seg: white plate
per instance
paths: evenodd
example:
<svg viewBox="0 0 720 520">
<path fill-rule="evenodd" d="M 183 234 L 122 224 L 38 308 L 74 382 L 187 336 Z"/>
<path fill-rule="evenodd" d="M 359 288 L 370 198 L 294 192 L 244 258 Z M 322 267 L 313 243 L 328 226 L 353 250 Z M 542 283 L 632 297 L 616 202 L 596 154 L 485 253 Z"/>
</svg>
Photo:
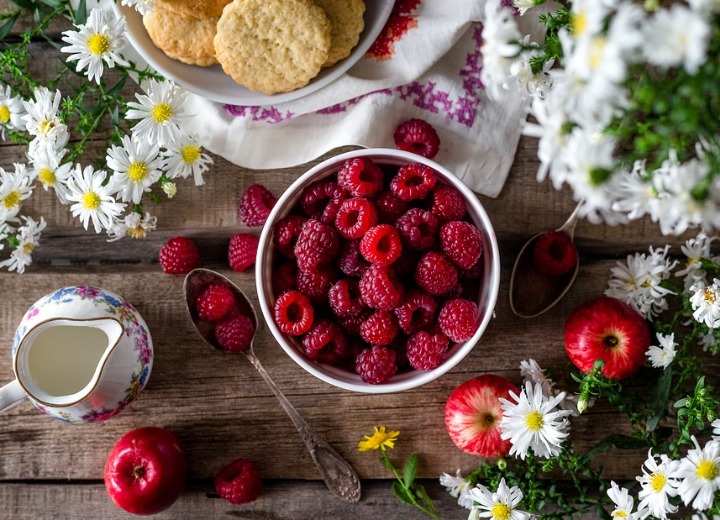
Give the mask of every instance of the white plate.
<svg viewBox="0 0 720 520">
<path fill-rule="evenodd" d="M 358 43 L 349 57 L 331 67 L 325 68 L 306 86 L 290 92 L 271 95 L 251 91 L 238 84 L 229 76 L 224 73 L 220 65 L 205 67 L 190 65 L 171 59 L 155 46 L 146 31 L 142 21 L 142 17 L 134 8 L 113 3 L 116 13 L 126 18 L 128 41 L 147 62 L 151 66 L 166 78 L 171 79 L 188 90 L 215 102 L 251 106 L 259 106 L 280 103 L 300 98 L 318 90 L 337 79 L 358 61 L 370 47 L 382 30 L 391 12 L 394 0 L 365 0 L 366 8 L 364 16 L 365 26 Z"/>
</svg>

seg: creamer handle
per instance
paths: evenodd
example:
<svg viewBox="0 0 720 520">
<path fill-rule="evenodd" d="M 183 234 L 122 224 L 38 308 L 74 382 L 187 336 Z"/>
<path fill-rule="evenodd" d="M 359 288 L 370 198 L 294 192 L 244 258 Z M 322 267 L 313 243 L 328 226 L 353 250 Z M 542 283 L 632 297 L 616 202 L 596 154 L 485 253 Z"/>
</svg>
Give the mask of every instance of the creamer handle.
<svg viewBox="0 0 720 520">
<path fill-rule="evenodd" d="M 0 412 L 3 412 L 12 408 L 20 403 L 27 398 L 27 395 L 16 378 L 15 380 L 0 388 Z"/>
</svg>

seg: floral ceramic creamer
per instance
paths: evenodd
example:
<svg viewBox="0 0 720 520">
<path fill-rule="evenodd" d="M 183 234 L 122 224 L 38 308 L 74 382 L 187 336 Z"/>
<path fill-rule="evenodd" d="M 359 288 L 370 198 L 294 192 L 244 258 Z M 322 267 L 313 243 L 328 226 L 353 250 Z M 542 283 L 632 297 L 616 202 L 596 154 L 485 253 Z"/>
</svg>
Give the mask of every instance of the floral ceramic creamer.
<svg viewBox="0 0 720 520">
<path fill-rule="evenodd" d="M 41 411 L 55 418 L 72 423 L 101 421 L 116 415 L 138 395 L 147 382 L 151 370 L 153 357 L 152 341 L 145 322 L 134 307 L 113 292 L 82 285 L 62 288 L 38 300 L 25 314 L 15 334 L 12 350 L 15 380 L 0 389 L 0 411 L 9 409 L 27 398 Z"/>
</svg>

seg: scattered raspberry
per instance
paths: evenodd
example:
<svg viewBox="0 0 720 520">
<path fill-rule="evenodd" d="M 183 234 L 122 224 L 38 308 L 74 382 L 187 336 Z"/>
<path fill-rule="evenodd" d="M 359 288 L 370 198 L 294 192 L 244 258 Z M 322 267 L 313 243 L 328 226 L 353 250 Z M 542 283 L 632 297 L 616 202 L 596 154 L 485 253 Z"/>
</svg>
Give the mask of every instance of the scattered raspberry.
<svg viewBox="0 0 720 520">
<path fill-rule="evenodd" d="M 425 121 L 420 119 L 410 119 L 400 124 L 395 131 L 394 136 L 394 140 L 395 144 L 398 149 L 418 154 L 427 158 L 432 158 L 438 153 L 440 142 L 438 135 L 432 125 Z"/>
<path fill-rule="evenodd" d="M 398 281 L 392 268 L 378 265 L 372 265 L 365 272 L 360 280 L 359 285 L 362 300 L 367 305 L 375 309 L 384 310 L 391 310 L 397 307 L 401 302 L 404 291 L 402 284 Z"/>
<path fill-rule="evenodd" d="M 570 271 L 576 266 L 578 258 L 577 250 L 570 236 L 566 233 L 562 231 L 550 231 L 541 235 L 536 242 L 533 251 L 533 262 L 537 269 L 542 273 L 551 276 L 560 276 Z"/>
<path fill-rule="evenodd" d="M 396 220 L 410 209 L 410 202 L 401 199 L 389 191 L 383 191 L 374 201 L 380 223 L 394 223 Z"/>
<path fill-rule="evenodd" d="M 334 282 L 338 280 L 338 274 L 334 267 L 327 265 L 323 265 L 312 271 L 299 271 L 296 280 L 296 285 L 297 289 L 308 297 L 313 305 L 318 305 L 327 302 L 327 295 Z"/>
<path fill-rule="evenodd" d="M 306 187 L 301 195 L 300 206 L 304 214 L 309 218 L 321 220 L 324 209 L 331 201 L 345 196 L 344 192 L 336 182 L 328 180 L 320 180 Z"/>
<path fill-rule="evenodd" d="M 337 254 L 339 247 L 339 238 L 337 232 L 331 227 L 324 224 L 317 220 L 309 219 L 303 225 L 301 231 L 294 249 L 299 269 L 305 271 L 316 269 L 320 265 L 329 263 Z"/>
<path fill-rule="evenodd" d="M 309 330 L 312 325 L 314 317 L 314 310 L 308 298 L 303 294 L 296 290 L 291 290 L 279 296 L 275 303 L 274 310 L 274 320 L 279 330 L 283 333 L 293 336 L 300 336 Z"/>
<path fill-rule="evenodd" d="M 418 370 L 433 370 L 442 364 L 446 358 L 449 341 L 442 333 L 434 333 L 426 331 L 420 331 L 409 338 L 407 342 L 406 353 L 411 366 Z"/>
<path fill-rule="evenodd" d="M 240 199 L 238 211 L 241 221 L 246 225 L 250 227 L 255 227 L 264 225 L 269 215 L 277 200 L 269 190 L 260 184 L 253 184 L 249 186 Z"/>
<path fill-rule="evenodd" d="M 360 277 L 370 265 L 363 259 L 359 249 L 359 241 L 346 241 L 342 244 L 338 259 L 338 266 L 343 273 L 349 276 Z"/>
<path fill-rule="evenodd" d="M 235 297 L 232 289 L 223 283 L 215 283 L 207 286 L 196 299 L 196 307 L 200 320 L 215 322 L 226 316 L 235 305 Z"/>
<path fill-rule="evenodd" d="M 403 165 L 399 170 L 397 174 L 390 182 L 390 190 L 399 198 L 406 201 L 424 199 L 433 188 L 436 182 L 434 170 L 428 166 L 417 163 Z"/>
<path fill-rule="evenodd" d="M 482 253 L 482 237 L 478 228 L 468 222 L 460 221 L 452 221 L 446 223 L 441 226 L 439 235 L 441 249 L 456 265 L 463 269 L 470 269 L 478 260 Z"/>
<path fill-rule="evenodd" d="M 409 210 L 397 220 L 396 225 L 401 237 L 403 243 L 416 250 L 422 250 L 431 248 L 434 244 L 438 229 L 438 220 L 431 212 L 418 208 L 413 208 Z"/>
<path fill-rule="evenodd" d="M 478 328 L 479 324 L 479 314 L 477 304 L 471 301 L 464 299 L 453 299 L 444 304 L 438 316 L 438 323 L 444 335 L 454 342 L 460 342 L 469 340 L 474 335 Z"/>
<path fill-rule="evenodd" d="M 423 256 L 418 263 L 415 272 L 415 279 L 419 288 L 432 295 L 440 295 L 454 288 L 457 282 L 457 270 L 451 261 L 444 254 L 434 251 L 430 251 Z"/>
<path fill-rule="evenodd" d="M 229 264 L 233 271 L 240 272 L 244 271 L 255 263 L 256 256 L 259 243 L 259 237 L 246 233 L 238 233 L 230 239 L 228 250 L 228 258 Z"/>
<path fill-rule="evenodd" d="M 275 226 L 273 238 L 274 246 L 285 256 L 291 259 L 295 259 L 295 254 L 294 249 L 303 225 L 307 219 L 298 215 L 290 215 L 279 220 Z"/>
<path fill-rule="evenodd" d="M 383 172 L 372 160 L 365 158 L 354 158 L 344 162 L 337 174 L 337 183 L 355 197 L 369 196 L 374 194 L 380 192 L 383 186 Z"/>
<path fill-rule="evenodd" d="M 427 294 L 417 291 L 412 291 L 407 296 L 404 302 L 394 310 L 400 329 L 407 334 L 412 334 L 421 330 L 431 323 L 435 318 L 437 311 L 437 303 L 434 298 Z"/>
<path fill-rule="evenodd" d="M 397 323 L 394 314 L 390 311 L 380 310 L 373 314 L 360 325 L 360 335 L 363 340 L 372 345 L 389 345 L 395 338 L 399 332 Z"/>
<path fill-rule="evenodd" d="M 359 314 L 365 306 L 361 299 L 357 279 L 349 278 L 344 278 L 335 283 L 328 291 L 328 297 L 329 305 L 334 314 L 339 317 L 345 317 Z"/>
<path fill-rule="evenodd" d="M 321 350 L 328 352 L 348 352 L 348 341 L 345 335 L 339 326 L 326 318 L 317 322 L 302 339 L 302 344 L 305 354 L 309 359 L 313 360 L 317 359 L 320 354 Z"/>
<path fill-rule="evenodd" d="M 388 266 L 397 260 L 400 256 L 402 252 L 402 246 L 400 236 L 397 229 L 389 224 L 381 224 L 371 228 L 365 233 L 360 242 L 360 251 L 364 258 L 375 265 Z"/>
<path fill-rule="evenodd" d="M 199 266 L 199 253 L 197 248 L 193 241 L 185 237 L 175 237 L 168 240 L 161 248 L 159 252 L 159 261 L 162 269 L 165 273 L 172 274 L 186 274 Z"/>
<path fill-rule="evenodd" d="M 255 329 L 252 321 L 248 316 L 241 314 L 232 314 L 217 323 L 214 328 L 214 335 L 218 343 L 224 350 L 232 352 L 242 352 L 248 348 L 252 340 Z"/>
<path fill-rule="evenodd" d="M 370 384 L 380 384 L 385 382 L 397 372 L 396 357 L 396 352 L 386 347 L 378 346 L 364 349 L 356 358 L 355 370 L 360 376 L 363 381 Z"/>
<path fill-rule="evenodd" d="M 466 212 L 466 207 L 463 195 L 455 188 L 451 186 L 443 184 L 437 184 L 433 191 L 433 199 L 431 211 L 441 223 L 454 220 L 462 220 Z"/>
<path fill-rule="evenodd" d="M 298 271 L 297 265 L 292 262 L 284 262 L 273 268 L 272 275 L 272 282 L 273 292 L 276 296 L 292 289 L 296 289 L 296 279 Z"/>
<path fill-rule="evenodd" d="M 254 501 L 260 494 L 262 487 L 262 479 L 260 474 L 251 461 L 246 459 L 237 459 L 226 466 L 216 475 L 214 483 L 216 490 L 220 497 L 228 501 L 233 504 L 242 504 Z"/>
<path fill-rule="evenodd" d="M 348 239 L 360 239 L 371 227 L 376 225 L 378 220 L 376 208 L 370 200 L 360 197 L 353 197 L 342 202 L 335 218 L 335 227 L 342 236 Z"/>
</svg>

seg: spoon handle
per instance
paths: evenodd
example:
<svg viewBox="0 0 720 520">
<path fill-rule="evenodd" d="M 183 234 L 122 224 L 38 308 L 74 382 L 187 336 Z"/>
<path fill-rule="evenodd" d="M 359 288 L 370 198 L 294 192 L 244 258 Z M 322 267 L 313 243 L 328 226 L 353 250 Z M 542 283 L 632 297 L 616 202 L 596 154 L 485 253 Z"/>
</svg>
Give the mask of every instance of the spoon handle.
<svg viewBox="0 0 720 520">
<path fill-rule="evenodd" d="M 349 502 L 358 502 L 361 494 L 361 483 L 356 473 L 349 463 L 340 455 L 309 426 L 277 386 L 251 349 L 247 349 L 244 353 L 254 367 L 264 379 L 267 384 L 278 399 L 280 404 L 294 424 L 328 488 L 338 497 Z"/>
</svg>

